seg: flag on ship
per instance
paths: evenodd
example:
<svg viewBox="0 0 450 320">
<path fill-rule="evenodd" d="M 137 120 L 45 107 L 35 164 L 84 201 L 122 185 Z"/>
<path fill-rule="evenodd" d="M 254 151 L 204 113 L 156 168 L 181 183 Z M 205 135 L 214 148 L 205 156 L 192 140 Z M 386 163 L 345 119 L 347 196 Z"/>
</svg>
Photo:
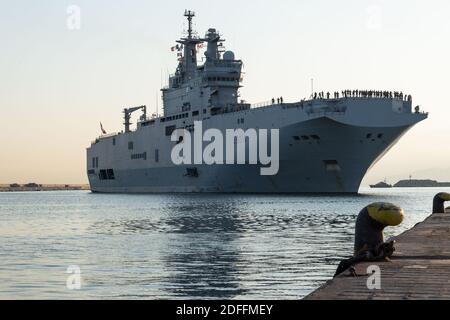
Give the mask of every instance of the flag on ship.
<svg viewBox="0 0 450 320">
<path fill-rule="evenodd" d="M 102 134 L 107 134 L 107 133 L 104 129 L 102 124 L 100 121 L 100 126 Z"/>
<path fill-rule="evenodd" d="M 171 47 L 171 51 L 174 52 L 175 50 L 178 51 L 182 51 L 183 48 L 184 47 L 177 44 L 176 46 Z"/>
</svg>

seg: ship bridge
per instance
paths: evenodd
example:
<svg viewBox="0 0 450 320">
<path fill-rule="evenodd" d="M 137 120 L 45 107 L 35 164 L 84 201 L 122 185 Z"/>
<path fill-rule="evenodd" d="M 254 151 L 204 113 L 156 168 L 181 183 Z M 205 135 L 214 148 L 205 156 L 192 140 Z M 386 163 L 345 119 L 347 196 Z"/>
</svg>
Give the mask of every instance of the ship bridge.
<svg viewBox="0 0 450 320">
<path fill-rule="evenodd" d="M 186 10 L 185 15 L 188 21 L 188 27 L 187 36 L 178 40 L 176 48 L 179 62 L 175 73 L 169 77 L 169 86 L 162 89 L 164 113 L 165 117 L 183 112 L 191 111 L 196 113 L 207 114 L 220 112 L 221 109 L 228 108 L 239 104 L 238 100 L 242 69 L 242 61 L 236 59 L 233 52 L 224 50 L 224 41 L 216 29 L 210 28 L 203 38 L 195 37 L 191 22 L 196 13 Z M 207 45 L 204 64 L 198 65 L 197 55 L 199 49 L 203 47 L 205 42 Z"/>
</svg>

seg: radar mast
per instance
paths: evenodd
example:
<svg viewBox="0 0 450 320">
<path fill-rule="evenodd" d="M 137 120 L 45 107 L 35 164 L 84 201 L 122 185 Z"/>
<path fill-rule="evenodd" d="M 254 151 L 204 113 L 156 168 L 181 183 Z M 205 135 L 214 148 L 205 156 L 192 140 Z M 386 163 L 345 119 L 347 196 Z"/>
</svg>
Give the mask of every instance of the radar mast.
<svg viewBox="0 0 450 320">
<path fill-rule="evenodd" d="M 188 21 L 188 39 L 192 39 L 192 35 L 193 31 L 192 26 L 192 20 L 194 16 L 195 18 L 195 12 L 190 10 L 185 10 L 185 12 L 184 16 L 187 17 Z"/>
<path fill-rule="evenodd" d="M 188 19 L 188 34 L 186 38 L 183 38 L 177 41 L 177 43 L 181 44 L 183 48 L 184 54 L 181 60 L 180 64 L 179 69 L 183 78 L 188 80 L 193 78 L 196 76 L 197 68 L 197 45 L 203 41 L 194 36 L 194 32 L 192 26 L 193 17 L 195 17 L 195 12 L 189 10 L 185 10 L 184 16 Z"/>
</svg>

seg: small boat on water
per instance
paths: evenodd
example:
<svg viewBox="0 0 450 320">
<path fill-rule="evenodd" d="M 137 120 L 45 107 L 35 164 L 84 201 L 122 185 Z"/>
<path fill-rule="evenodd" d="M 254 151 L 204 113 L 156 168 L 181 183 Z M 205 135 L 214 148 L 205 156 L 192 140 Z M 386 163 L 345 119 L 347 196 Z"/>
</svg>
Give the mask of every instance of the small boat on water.
<svg viewBox="0 0 450 320">
<path fill-rule="evenodd" d="M 385 182 L 380 182 L 374 185 L 370 185 L 371 188 L 392 188 L 393 186 Z"/>
</svg>

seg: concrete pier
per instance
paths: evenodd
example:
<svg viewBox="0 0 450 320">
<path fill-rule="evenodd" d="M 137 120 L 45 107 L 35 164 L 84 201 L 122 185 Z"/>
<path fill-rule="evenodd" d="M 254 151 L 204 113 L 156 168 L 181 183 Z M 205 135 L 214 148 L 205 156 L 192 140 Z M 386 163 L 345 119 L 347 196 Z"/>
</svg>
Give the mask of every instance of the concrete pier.
<svg viewBox="0 0 450 320">
<path fill-rule="evenodd" d="M 329 282 L 305 298 L 307 300 L 370 300 L 374 299 L 381 300 L 403 300 L 407 299 L 416 300 L 429 299 L 450 300 L 450 213 L 448 208 L 446 214 L 434 214 L 408 231 L 395 238 L 396 242 L 396 250 L 391 260 L 386 262 L 372 262 L 362 263 L 355 266 L 357 277 L 354 277 L 347 271 Z M 381 289 L 370 290 L 366 284 L 368 279 L 367 268 L 374 265 L 379 266 L 381 273 Z"/>
</svg>

